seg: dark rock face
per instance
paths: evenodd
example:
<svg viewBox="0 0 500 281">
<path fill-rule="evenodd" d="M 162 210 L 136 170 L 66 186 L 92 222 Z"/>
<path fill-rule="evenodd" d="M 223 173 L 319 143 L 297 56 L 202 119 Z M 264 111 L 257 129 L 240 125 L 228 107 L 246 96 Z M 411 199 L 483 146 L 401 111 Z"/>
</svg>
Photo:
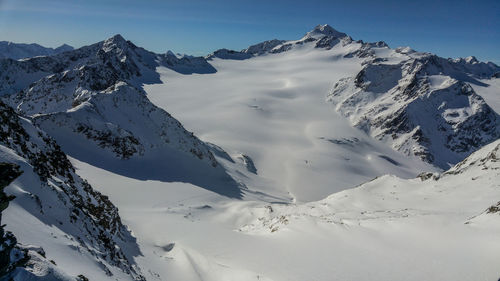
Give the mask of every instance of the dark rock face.
<svg viewBox="0 0 500 281">
<path fill-rule="evenodd" d="M 127 159 L 134 155 L 138 153 L 140 154 L 144 152 L 144 147 L 137 138 L 134 137 L 132 133 L 124 130 L 118 134 L 114 134 L 111 130 L 101 131 L 96 130 L 89 126 L 85 124 L 79 123 L 76 128 L 76 132 L 83 134 L 88 138 L 98 143 L 99 146 L 103 148 L 109 148 L 118 156 L 123 159 Z M 123 134 L 128 134 L 126 135 L 122 137 Z"/>
</svg>

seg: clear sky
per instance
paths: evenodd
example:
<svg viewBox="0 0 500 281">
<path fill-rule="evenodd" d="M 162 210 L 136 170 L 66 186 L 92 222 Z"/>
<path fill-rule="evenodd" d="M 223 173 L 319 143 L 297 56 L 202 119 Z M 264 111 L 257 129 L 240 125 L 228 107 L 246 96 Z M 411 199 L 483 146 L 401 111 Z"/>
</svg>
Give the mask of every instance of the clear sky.
<svg viewBox="0 0 500 281">
<path fill-rule="evenodd" d="M 326 23 L 356 39 L 367 41 L 386 41 L 391 47 L 408 46 L 420 51 L 429 51 L 445 57 L 463 57 L 471 55 L 500 64 L 500 0 L 452 1 L 424 0 L 374 1 L 278 0 L 274 1 L 248 0 L 244 1 L 234 0 L 113 0 L 0 0 L 0 40 L 28 43 L 38 43 L 46 46 L 53 47 L 66 43 L 76 47 L 97 42 L 118 33 L 142 47 L 157 52 L 173 51 L 195 55 L 204 55 L 218 48 L 241 49 L 258 42 L 271 39 L 297 39 L 316 25 Z"/>
</svg>

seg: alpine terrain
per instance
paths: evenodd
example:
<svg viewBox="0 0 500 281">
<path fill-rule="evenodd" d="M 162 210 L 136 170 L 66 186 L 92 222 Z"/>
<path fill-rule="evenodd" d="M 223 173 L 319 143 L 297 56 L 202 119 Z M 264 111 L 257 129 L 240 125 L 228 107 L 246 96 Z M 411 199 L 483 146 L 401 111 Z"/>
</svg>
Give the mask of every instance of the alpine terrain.
<svg viewBox="0 0 500 281">
<path fill-rule="evenodd" d="M 499 280 L 500 270 L 500 67 L 492 62 L 480 62 L 474 57 L 450 59 L 404 47 L 392 48 L 384 42 L 364 42 L 326 25 L 319 25 L 297 40 L 269 40 L 241 50 L 220 49 L 203 57 L 148 51 L 117 35 L 97 43 L 75 49 L 65 45 L 55 49 L 32 45 L 0 42 L 0 263 L 0 280 L 428 280 Z"/>
</svg>

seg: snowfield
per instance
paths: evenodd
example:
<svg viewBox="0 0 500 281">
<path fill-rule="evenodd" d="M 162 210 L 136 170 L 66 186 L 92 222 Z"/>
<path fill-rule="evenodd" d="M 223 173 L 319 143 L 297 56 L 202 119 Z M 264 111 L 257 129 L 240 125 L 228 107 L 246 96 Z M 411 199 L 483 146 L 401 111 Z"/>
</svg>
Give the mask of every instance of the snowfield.
<svg viewBox="0 0 500 281">
<path fill-rule="evenodd" d="M 134 180 L 73 160 L 79 174 L 95 185 L 100 182 L 100 191 L 111 195 L 110 199 L 118 206 L 125 223 L 130 226 L 141 247 L 143 257 L 136 258 L 140 267 L 149 269 L 146 278 L 153 280 L 475 280 L 495 280 L 500 274 L 498 263 L 500 259 L 500 213 L 487 213 L 487 209 L 499 200 L 500 186 L 500 140 L 473 155 L 480 161 L 466 161 L 463 170 L 455 169 L 439 177 L 437 173 L 424 180 L 418 178 L 406 180 L 393 176 L 384 176 L 355 188 L 336 193 L 322 200 L 303 204 L 281 204 L 250 200 L 230 200 L 188 184 Z"/>
<path fill-rule="evenodd" d="M 164 68 L 159 69 L 163 84 L 146 85 L 145 89 L 151 101 L 177 117 L 185 127 L 205 141 L 217 144 L 231 155 L 242 153 L 249 156 L 255 163 L 259 176 L 269 181 L 285 196 L 290 196 L 298 202 L 318 200 L 338 191 L 355 186 L 382 174 L 389 173 L 404 177 L 413 177 L 423 171 L 436 171 L 436 168 L 400 154 L 383 145 L 351 126 L 347 120 L 336 113 L 332 105 L 326 103 L 326 97 L 334 82 L 345 76 L 353 75 L 361 69 L 361 59 L 343 59 L 342 55 L 351 51 L 352 46 L 335 48 L 330 50 L 315 49 L 313 45 L 307 45 L 284 53 L 260 56 L 244 61 L 214 59 L 210 62 L 219 70 L 215 74 L 185 76 Z"/>
</svg>

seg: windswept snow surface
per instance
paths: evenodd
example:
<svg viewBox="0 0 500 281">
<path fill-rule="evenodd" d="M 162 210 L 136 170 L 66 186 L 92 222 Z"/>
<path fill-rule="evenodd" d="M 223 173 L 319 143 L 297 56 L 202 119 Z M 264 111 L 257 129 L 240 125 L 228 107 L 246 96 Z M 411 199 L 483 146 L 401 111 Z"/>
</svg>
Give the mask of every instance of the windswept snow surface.
<svg viewBox="0 0 500 281">
<path fill-rule="evenodd" d="M 250 188 L 266 192 L 272 186 L 278 189 L 283 196 L 292 196 L 297 202 L 319 200 L 334 192 L 353 187 L 377 176 L 388 173 L 404 177 L 413 177 L 420 172 L 436 170 L 415 159 L 405 156 L 372 139 L 364 133 L 352 127 L 347 120 L 334 111 L 333 106 L 326 102 L 326 97 L 334 83 L 343 77 L 357 74 L 361 68 L 361 60 L 356 58 L 344 59 L 343 55 L 359 47 L 356 43 L 342 47 L 340 43 L 330 50 L 314 48 L 314 44 L 305 44 L 283 53 L 265 55 L 246 60 L 224 60 L 215 58 L 210 62 L 217 70 L 216 74 L 192 75 L 188 76 L 179 74 L 166 68 L 158 68 L 163 84 L 145 85 L 145 89 L 151 101 L 171 113 L 189 130 L 193 132 L 204 141 L 215 143 L 232 155 L 245 154 L 252 159 L 259 177 L 271 184 L 267 186 L 255 186 L 244 178 L 240 179 Z"/>
</svg>

